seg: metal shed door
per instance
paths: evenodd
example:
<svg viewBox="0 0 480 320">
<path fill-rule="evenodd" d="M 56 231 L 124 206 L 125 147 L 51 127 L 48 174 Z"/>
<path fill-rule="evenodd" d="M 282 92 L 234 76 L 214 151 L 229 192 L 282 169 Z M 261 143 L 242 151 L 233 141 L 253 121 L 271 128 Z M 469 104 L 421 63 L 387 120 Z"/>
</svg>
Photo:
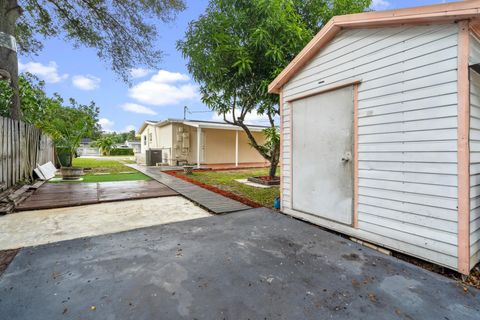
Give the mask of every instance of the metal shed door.
<svg viewBox="0 0 480 320">
<path fill-rule="evenodd" d="M 353 210 L 353 149 L 353 86 L 324 93 L 294 101 L 292 107 L 292 124 L 293 128 L 292 143 L 292 199 L 293 209 L 345 224 L 352 224 Z"/>
</svg>

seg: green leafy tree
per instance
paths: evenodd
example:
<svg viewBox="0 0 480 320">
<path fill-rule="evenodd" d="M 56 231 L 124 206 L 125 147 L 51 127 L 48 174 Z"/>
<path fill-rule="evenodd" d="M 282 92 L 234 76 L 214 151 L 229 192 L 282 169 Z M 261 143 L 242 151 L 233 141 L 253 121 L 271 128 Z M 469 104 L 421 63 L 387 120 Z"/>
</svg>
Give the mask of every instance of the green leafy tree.
<svg viewBox="0 0 480 320">
<path fill-rule="evenodd" d="M 18 50 L 24 53 L 35 53 L 42 49 L 41 39 L 51 37 L 60 37 L 70 42 L 75 46 L 84 46 L 96 49 L 99 58 L 109 63 L 111 67 L 122 79 L 127 80 L 131 68 L 141 65 L 153 68 L 157 65 L 161 58 L 161 52 L 154 47 L 158 33 L 157 29 L 153 21 L 158 20 L 165 22 L 171 21 L 177 13 L 185 8 L 184 0 L 28 0 L 0 0 L 0 31 L 10 44 L 11 38 L 16 37 Z M 9 80 L 12 91 L 10 107 L 12 117 L 18 120 L 21 116 L 18 89 L 18 69 L 17 52 L 12 48 L 0 45 L 0 77 Z"/>
<path fill-rule="evenodd" d="M 70 99 L 70 106 L 58 108 L 54 113 L 50 113 L 46 116 L 46 120 L 43 124 L 42 130 L 53 138 L 57 150 L 61 150 L 69 154 L 67 167 L 71 167 L 77 150 L 80 145 L 82 138 L 91 137 L 95 132 L 97 126 L 98 110 L 94 103 L 87 105 L 78 104 L 75 100 Z"/>
<path fill-rule="evenodd" d="M 269 176 L 273 177 L 279 162 L 280 150 L 279 138 L 275 143 L 260 144 L 253 135 L 245 122 L 246 117 L 250 112 L 264 115 L 268 118 L 271 128 L 275 128 L 275 117 L 279 115 L 278 97 L 267 92 L 269 84 L 333 15 L 364 11 L 370 4 L 371 0 L 332 0 L 328 1 L 310 0 L 211 0 L 205 13 L 190 24 L 184 39 L 178 42 L 177 47 L 188 60 L 188 68 L 194 79 L 199 83 L 203 102 L 211 109 L 222 115 L 226 122 L 241 127 L 246 133 L 251 145 L 271 164 Z"/>
<path fill-rule="evenodd" d="M 52 97 L 47 96 L 44 87 L 45 83 L 32 74 L 26 73 L 19 76 L 19 95 L 21 103 L 23 117 L 22 121 L 32 124 L 41 129 L 47 128 L 49 121 L 54 118 L 57 111 L 63 106 L 64 100 L 58 93 L 54 93 Z M 7 81 L 0 81 L 0 115 L 6 117 L 11 117 L 9 103 L 12 93 Z M 95 124 L 92 136 L 93 138 L 99 135 L 100 127 L 98 124 L 98 109 L 94 102 L 90 102 L 89 108 L 95 111 L 93 120 Z M 71 104 L 75 107 L 79 107 L 78 103 L 74 100 L 70 99 Z"/>
<path fill-rule="evenodd" d="M 39 81 L 36 77 L 29 74 L 20 75 L 19 81 L 20 85 L 20 97 L 23 115 L 23 121 L 30 123 L 41 129 L 54 140 L 57 150 L 66 150 L 70 157 L 70 163 L 66 164 L 71 167 L 71 162 L 76 150 L 79 146 L 82 138 L 93 137 L 98 134 L 100 128 L 98 124 L 98 118 L 99 110 L 93 101 L 87 105 L 79 104 L 73 99 L 69 99 L 69 105 L 65 107 L 63 98 L 56 94 L 51 98 L 45 94 L 43 81 Z M 0 91 L 6 94 L 0 94 L 0 115 L 5 116 L 10 116 L 9 102 L 11 91 L 8 84 L 4 81 L 0 81 Z"/>
<path fill-rule="evenodd" d="M 57 93 L 53 97 L 49 97 L 45 94 L 44 85 L 44 81 L 40 81 L 37 77 L 26 72 L 19 77 L 19 95 L 22 108 L 23 120 L 25 122 L 33 124 L 41 129 L 47 113 L 54 113 L 56 109 L 61 107 L 63 100 Z M 11 100 L 12 91 L 7 81 L 0 81 L 0 115 L 7 117 L 11 117 L 11 110 L 9 105 Z"/>
<path fill-rule="evenodd" d="M 131 130 L 128 132 L 127 139 L 125 140 L 132 141 L 139 141 L 139 139 L 136 135 L 136 131 L 135 130 Z"/>
<path fill-rule="evenodd" d="M 115 142 L 111 135 L 104 135 L 95 141 L 94 141 L 92 145 L 100 149 L 103 155 L 110 155 L 111 150 L 115 148 Z"/>
</svg>

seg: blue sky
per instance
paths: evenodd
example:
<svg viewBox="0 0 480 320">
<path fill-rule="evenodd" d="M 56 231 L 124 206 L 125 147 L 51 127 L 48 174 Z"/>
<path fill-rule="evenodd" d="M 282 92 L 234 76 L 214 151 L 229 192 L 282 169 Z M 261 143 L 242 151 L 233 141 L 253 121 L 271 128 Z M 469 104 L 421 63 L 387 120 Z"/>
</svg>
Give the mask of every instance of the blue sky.
<svg viewBox="0 0 480 320">
<path fill-rule="evenodd" d="M 58 92 L 65 98 L 73 97 L 82 104 L 94 100 L 100 108 L 101 125 L 105 131 L 124 131 L 139 127 L 145 119 L 158 120 L 169 118 L 183 118 L 183 106 L 187 105 L 191 111 L 205 111 L 209 109 L 201 103 L 197 90 L 197 86 L 188 74 L 186 62 L 176 48 L 176 41 L 183 37 L 189 21 L 195 19 L 203 12 L 207 5 L 208 0 L 187 0 L 187 9 L 178 16 L 175 22 L 168 24 L 158 24 L 159 35 L 158 46 L 165 52 L 165 57 L 157 70 L 133 70 L 136 76 L 131 87 L 123 82 L 108 68 L 108 64 L 98 59 L 95 50 L 83 48 L 74 49 L 72 45 L 59 39 L 50 39 L 44 42 L 44 48 L 38 56 L 20 56 L 20 69 L 34 73 L 46 81 L 46 89 L 48 93 Z M 432 4 L 453 1 L 429 0 L 373 0 L 372 8 L 379 10 Z M 189 119 L 202 119 L 209 120 L 218 118 L 213 112 L 189 114 Z M 253 114 L 250 119 L 261 124 L 264 120 Z"/>
</svg>

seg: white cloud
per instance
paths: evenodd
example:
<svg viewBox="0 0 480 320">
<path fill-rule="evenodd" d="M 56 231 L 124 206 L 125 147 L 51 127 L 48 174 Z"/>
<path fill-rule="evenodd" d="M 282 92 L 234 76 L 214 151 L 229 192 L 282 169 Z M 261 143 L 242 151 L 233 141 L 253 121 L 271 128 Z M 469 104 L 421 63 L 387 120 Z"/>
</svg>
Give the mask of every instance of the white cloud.
<svg viewBox="0 0 480 320">
<path fill-rule="evenodd" d="M 102 131 L 109 132 L 113 132 L 114 130 L 114 126 L 115 122 L 107 118 L 100 118 L 98 122 L 101 127 Z"/>
<path fill-rule="evenodd" d="M 269 126 L 270 124 L 268 117 L 265 115 L 260 115 L 255 112 L 246 115 L 245 119 L 245 123 L 247 124 L 254 125 L 262 125 Z M 212 120 L 215 121 L 223 122 L 224 121 L 223 114 L 219 115 L 220 114 L 213 114 L 212 116 Z M 227 112 L 226 116 L 227 120 L 232 120 L 232 114 Z M 278 117 L 275 117 L 275 123 L 279 124 L 278 123 L 279 121 Z M 236 113 L 237 117 L 240 112 L 240 110 L 236 111 Z"/>
<path fill-rule="evenodd" d="M 96 89 L 99 87 L 101 80 L 100 78 L 90 75 L 75 75 L 77 76 L 73 76 L 72 81 L 73 84 L 76 88 L 87 91 Z"/>
<path fill-rule="evenodd" d="M 132 103 L 125 103 L 121 105 L 121 107 L 123 110 L 135 113 L 151 115 L 155 115 L 158 113 L 156 112 L 150 108 L 138 104 Z"/>
<path fill-rule="evenodd" d="M 171 72 L 164 70 L 160 70 L 150 79 L 153 81 L 161 83 L 172 83 L 186 81 L 190 80 L 189 76 L 188 75 L 176 72 Z"/>
<path fill-rule="evenodd" d="M 51 61 L 46 65 L 36 62 L 29 62 L 25 64 L 19 63 L 19 72 L 28 72 L 38 76 L 39 77 L 44 80 L 48 83 L 57 83 L 68 78 L 68 74 L 64 74 L 60 75 L 58 71 L 58 66 L 56 62 Z"/>
<path fill-rule="evenodd" d="M 197 86 L 189 82 L 190 78 L 186 74 L 170 72 L 165 70 L 160 70 L 148 80 L 141 82 L 129 89 L 128 95 L 132 98 L 142 103 L 159 106 L 166 105 L 178 104 L 183 101 L 192 100 L 198 98 L 198 93 Z"/>
<path fill-rule="evenodd" d="M 371 8 L 375 10 L 384 10 L 390 7 L 391 5 L 392 4 L 388 1 L 384 0 L 372 0 Z"/>
<path fill-rule="evenodd" d="M 124 128 L 123 132 L 129 132 L 133 130 L 136 131 L 136 127 L 133 125 L 128 125 Z"/>
<path fill-rule="evenodd" d="M 130 73 L 133 78 L 141 78 L 151 74 L 152 72 L 153 74 L 153 70 L 141 68 L 135 68 L 131 69 Z"/>
</svg>

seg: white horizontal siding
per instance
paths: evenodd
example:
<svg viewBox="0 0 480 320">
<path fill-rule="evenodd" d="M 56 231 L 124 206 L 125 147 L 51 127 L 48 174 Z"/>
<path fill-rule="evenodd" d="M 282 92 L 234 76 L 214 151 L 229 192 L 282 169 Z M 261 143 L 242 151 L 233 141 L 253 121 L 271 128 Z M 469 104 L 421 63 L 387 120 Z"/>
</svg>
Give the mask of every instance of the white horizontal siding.
<svg viewBox="0 0 480 320">
<path fill-rule="evenodd" d="M 480 261 L 480 75 L 471 70 L 470 75 L 470 206 L 470 242 L 471 268 Z M 470 52 L 470 63 L 480 63 L 480 44 L 473 35 L 470 40 L 471 45 Z"/>
<path fill-rule="evenodd" d="M 290 166 L 291 162 L 290 160 L 291 156 L 291 133 L 290 110 L 290 105 L 285 102 L 281 108 L 282 134 L 281 140 L 282 146 L 282 155 L 281 168 L 282 182 L 281 199 L 283 208 L 291 208 L 291 182 L 290 180 L 291 170 Z"/>
<path fill-rule="evenodd" d="M 349 79 L 359 79 L 358 129 L 359 167 L 359 230 L 338 226 L 333 222 L 327 223 L 350 234 L 358 234 L 363 238 L 453 268 L 457 268 L 457 54 L 458 29 L 457 24 L 399 27 L 372 29 L 348 30 L 341 33 L 323 49 L 294 77 L 282 88 L 285 102 L 290 97 L 302 94 Z M 284 109 L 288 109 L 288 117 L 282 118 L 284 127 L 283 156 L 285 160 L 283 168 L 290 176 L 290 144 L 291 128 L 289 104 L 285 104 Z M 290 185 L 285 178 L 283 194 L 290 193 Z M 292 209 L 290 196 L 283 203 L 286 209 Z"/>
</svg>

